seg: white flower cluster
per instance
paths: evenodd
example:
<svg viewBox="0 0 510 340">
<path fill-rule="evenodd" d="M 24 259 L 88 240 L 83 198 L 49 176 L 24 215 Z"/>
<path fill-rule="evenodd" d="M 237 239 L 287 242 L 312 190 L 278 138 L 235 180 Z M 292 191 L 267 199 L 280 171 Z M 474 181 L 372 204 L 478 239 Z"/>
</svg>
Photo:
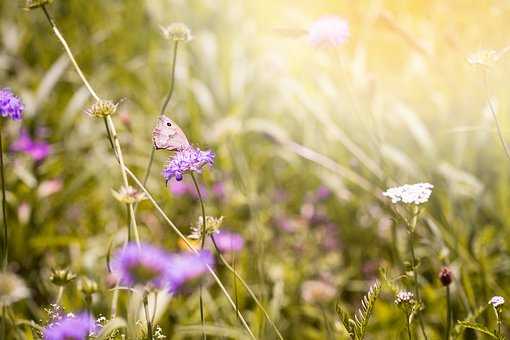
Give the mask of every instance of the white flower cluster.
<svg viewBox="0 0 510 340">
<path fill-rule="evenodd" d="M 505 299 L 501 296 L 493 296 L 488 303 L 494 307 L 495 308 L 496 308 L 504 304 L 505 303 Z"/>
<path fill-rule="evenodd" d="M 427 202 L 432 192 L 433 185 L 429 183 L 418 183 L 410 185 L 408 184 L 398 187 L 389 188 L 388 190 L 383 193 L 383 196 L 389 197 L 392 201 L 392 203 L 396 203 L 401 202 L 408 204 L 414 204 L 418 205 Z"/>
<path fill-rule="evenodd" d="M 397 305 L 399 305 L 403 303 L 412 303 L 414 300 L 414 294 L 410 292 L 406 291 L 400 291 L 397 295 L 394 303 Z"/>
</svg>

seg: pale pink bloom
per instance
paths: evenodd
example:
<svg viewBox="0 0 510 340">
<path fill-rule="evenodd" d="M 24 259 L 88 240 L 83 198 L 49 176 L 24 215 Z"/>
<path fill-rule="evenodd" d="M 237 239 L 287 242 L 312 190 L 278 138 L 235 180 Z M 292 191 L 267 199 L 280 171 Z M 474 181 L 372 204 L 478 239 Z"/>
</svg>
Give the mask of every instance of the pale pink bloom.
<svg viewBox="0 0 510 340">
<path fill-rule="evenodd" d="M 313 23 L 308 30 L 308 39 L 313 46 L 328 47 L 337 47 L 346 41 L 349 36 L 349 26 L 347 21 L 337 16 L 328 15 L 330 16 L 323 16 Z"/>
</svg>

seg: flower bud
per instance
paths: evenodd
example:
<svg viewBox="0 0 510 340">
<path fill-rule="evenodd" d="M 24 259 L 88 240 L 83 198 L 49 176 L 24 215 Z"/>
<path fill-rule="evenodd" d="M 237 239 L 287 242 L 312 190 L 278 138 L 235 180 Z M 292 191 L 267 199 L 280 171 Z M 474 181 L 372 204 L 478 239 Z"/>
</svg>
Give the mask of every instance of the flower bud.
<svg viewBox="0 0 510 340">
<path fill-rule="evenodd" d="M 439 278 L 441 282 L 442 285 L 446 287 L 447 286 L 451 284 L 453 275 L 451 270 L 447 267 L 443 267 L 440 271 L 439 274 Z"/>
<path fill-rule="evenodd" d="M 92 294 L 97 293 L 99 289 L 98 286 L 97 282 L 93 280 L 86 277 L 82 277 L 84 278 L 81 278 L 78 285 L 78 289 L 85 295 L 87 296 L 91 296 Z"/>
<path fill-rule="evenodd" d="M 112 101 L 108 100 L 100 100 L 95 103 L 88 109 L 84 112 L 87 114 L 92 117 L 96 117 L 103 118 L 112 115 L 116 112 L 118 105 Z"/>
<path fill-rule="evenodd" d="M 54 284 L 61 287 L 65 286 L 75 279 L 76 279 L 76 274 L 72 273 L 69 269 L 52 269 L 52 273 L 50 276 L 50 281 Z"/>
</svg>

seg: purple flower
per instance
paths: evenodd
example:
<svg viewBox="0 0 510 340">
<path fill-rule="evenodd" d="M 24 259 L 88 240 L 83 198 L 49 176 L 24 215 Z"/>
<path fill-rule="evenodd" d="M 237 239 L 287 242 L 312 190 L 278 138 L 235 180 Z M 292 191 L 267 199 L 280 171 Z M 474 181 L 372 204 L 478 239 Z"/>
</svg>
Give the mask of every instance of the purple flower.
<svg viewBox="0 0 510 340">
<path fill-rule="evenodd" d="M 215 262 L 212 254 L 208 251 L 201 251 L 198 253 L 189 252 L 172 255 L 168 266 L 167 281 L 170 287 L 170 291 L 175 293 L 181 290 L 184 284 L 199 278 L 208 271 L 208 267 L 213 267 Z"/>
<path fill-rule="evenodd" d="M 236 233 L 225 230 L 220 230 L 218 233 L 213 235 L 216 244 L 221 252 L 238 252 L 242 250 L 244 246 L 244 240 L 241 235 Z"/>
<path fill-rule="evenodd" d="M 313 46 L 332 47 L 336 47 L 345 42 L 349 36 L 349 26 L 347 21 L 336 16 L 330 16 L 332 15 L 322 17 L 311 25 L 308 31 L 308 39 Z"/>
<path fill-rule="evenodd" d="M 179 197 L 190 196 L 195 199 L 198 199 L 198 195 L 195 188 L 194 184 L 186 181 L 178 181 L 173 179 L 169 182 L 170 190 L 174 196 Z M 208 196 L 206 187 L 202 185 L 198 185 L 202 196 L 205 200 Z"/>
<path fill-rule="evenodd" d="M 13 120 L 21 120 L 24 109 L 24 106 L 20 99 L 14 95 L 12 91 L 8 88 L 0 89 L 0 115 L 3 117 L 8 117 Z"/>
<path fill-rule="evenodd" d="M 33 140 L 28 133 L 26 129 L 22 129 L 20 135 L 16 141 L 11 145 L 11 150 L 15 152 L 22 152 L 32 157 L 35 161 L 39 162 L 45 160 L 51 152 L 51 147 L 47 142 L 37 140 Z"/>
<path fill-rule="evenodd" d="M 224 199 L 226 195 L 225 188 L 225 183 L 222 181 L 216 182 L 213 186 L 211 190 L 214 197 L 219 200 L 223 200 Z"/>
<path fill-rule="evenodd" d="M 328 187 L 324 186 L 320 186 L 315 192 L 314 197 L 316 202 L 324 200 L 330 197 L 331 195 L 331 191 Z"/>
<path fill-rule="evenodd" d="M 211 150 L 204 151 L 191 146 L 178 151 L 169 161 L 163 172 L 164 177 L 167 182 L 174 177 L 178 181 L 182 181 L 184 173 L 191 172 L 200 172 L 203 166 L 207 165 L 212 166 L 214 162 L 215 155 Z"/>
<path fill-rule="evenodd" d="M 75 316 L 70 315 L 60 318 L 53 322 L 44 329 L 43 336 L 44 340 L 86 340 L 92 334 L 98 330 L 98 327 L 93 317 L 87 313 L 81 313 Z"/>
<path fill-rule="evenodd" d="M 112 271 L 120 278 L 120 282 L 127 286 L 144 285 L 149 284 L 159 288 L 165 287 L 167 284 L 165 280 L 168 267 L 171 257 L 167 252 L 159 248 L 146 244 L 138 245 L 134 243 L 130 243 L 123 249 L 118 251 L 112 261 Z"/>
</svg>

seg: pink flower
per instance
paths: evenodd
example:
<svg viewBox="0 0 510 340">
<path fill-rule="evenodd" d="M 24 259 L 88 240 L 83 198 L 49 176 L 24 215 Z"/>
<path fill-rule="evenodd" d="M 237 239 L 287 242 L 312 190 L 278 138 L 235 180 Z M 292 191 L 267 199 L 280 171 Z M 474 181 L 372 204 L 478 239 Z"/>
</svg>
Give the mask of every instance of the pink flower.
<svg viewBox="0 0 510 340">
<path fill-rule="evenodd" d="M 349 26 L 347 21 L 337 16 L 330 16 L 332 15 L 322 17 L 311 25 L 308 31 L 308 39 L 313 46 L 320 47 L 337 47 L 346 41 L 349 36 Z"/>
</svg>

